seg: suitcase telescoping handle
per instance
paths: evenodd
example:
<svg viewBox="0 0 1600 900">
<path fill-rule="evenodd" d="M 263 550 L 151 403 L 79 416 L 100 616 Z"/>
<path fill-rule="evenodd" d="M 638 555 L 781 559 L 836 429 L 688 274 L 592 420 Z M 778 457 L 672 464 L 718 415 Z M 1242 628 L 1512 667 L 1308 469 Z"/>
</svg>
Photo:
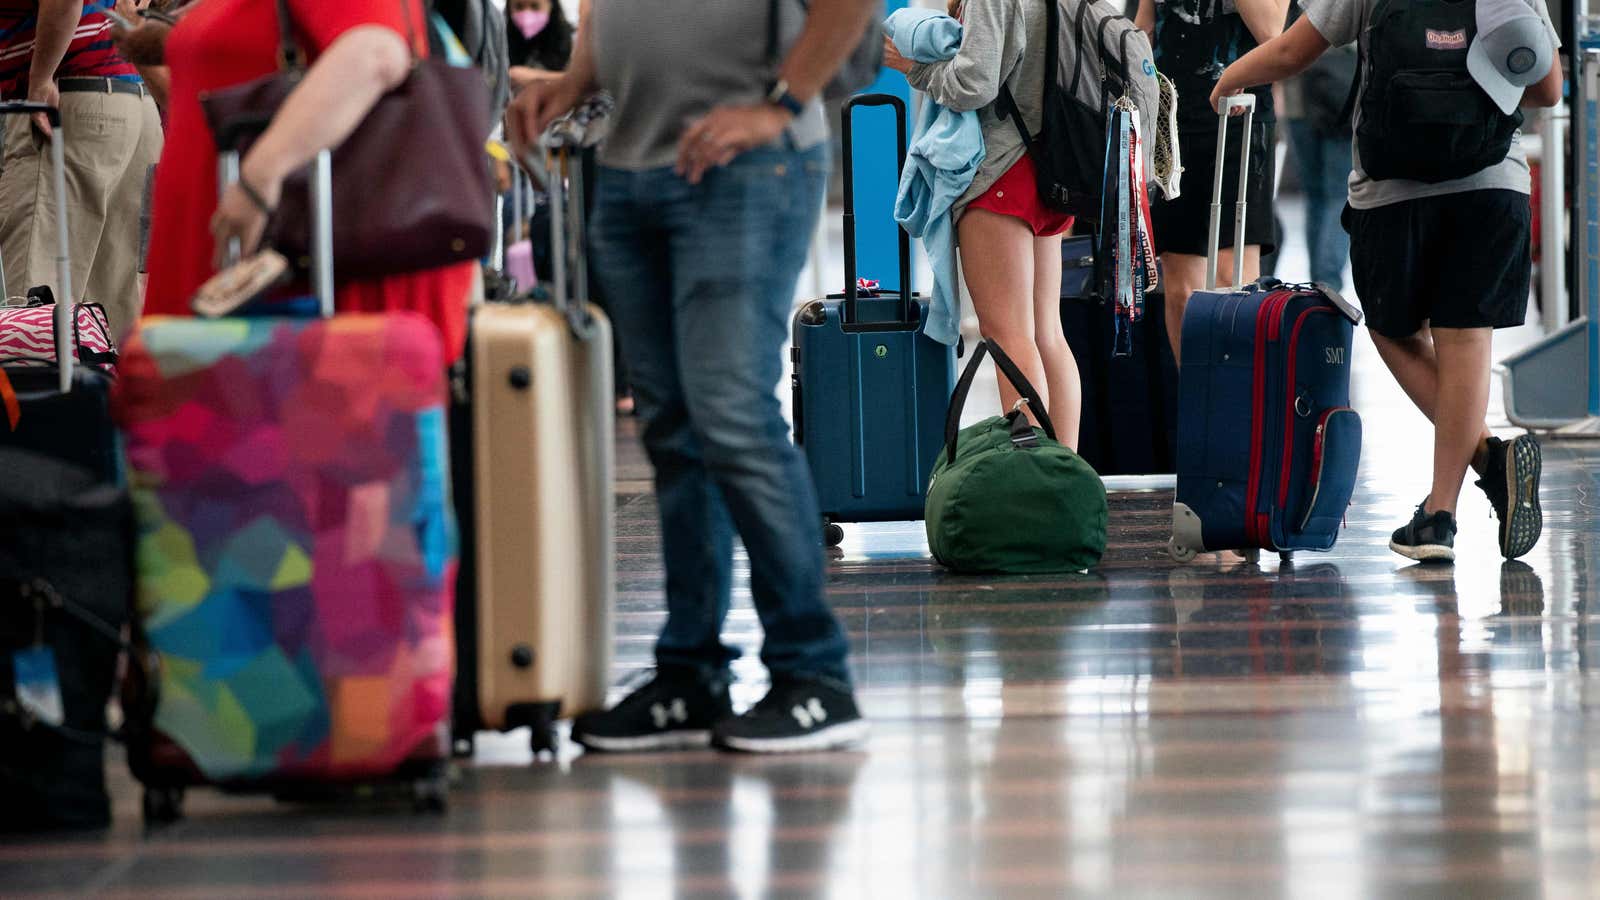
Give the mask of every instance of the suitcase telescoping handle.
<svg viewBox="0 0 1600 900">
<path fill-rule="evenodd" d="M 1238 169 L 1238 192 L 1234 222 L 1233 278 L 1230 287 L 1241 288 L 1244 280 L 1244 249 L 1252 127 L 1257 98 L 1249 93 L 1222 98 L 1219 113 L 1219 126 L 1212 202 L 1210 211 L 1206 285 L 1208 290 L 1216 290 L 1220 252 L 1220 227 L 1228 125 L 1235 110 L 1243 110 L 1242 144 Z"/>
<path fill-rule="evenodd" d="M 852 119 L 853 110 L 859 107 L 890 106 L 895 111 L 897 160 L 895 179 L 897 184 L 906 162 L 908 126 L 906 105 L 900 97 L 889 94 L 878 93 L 853 96 L 844 105 L 841 116 L 841 138 L 843 154 L 843 236 L 846 280 L 843 318 L 846 323 L 857 322 L 858 280 L 853 163 L 854 157 Z M 910 240 L 906 230 L 897 224 L 899 276 L 899 293 L 901 301 L 900 323 L 915 323 L 912 307 Z"/>
<path fill-rule="evenodd" d="M 588 298 L 588 274 L 584 248 L 584 220 L 583 175 L 580 167 L 575 165 L 571 145 L 558 143 L 548 149 L 546 182 L 551 226 L 551 292 L 556 308 L 563 313 L 576 333 L 583 334 L 590 324 L 583 304 Z M 568 271 L 572 278 L 569 292 Z"/>
<path fill-rule="evenodd" d="M 70 393 L 76 363 L 73 337 L 74 300 L 70 256 L 70 244 L 66 195 L 66 170 L 64 158 L 64 138 L 59 108 L 36 102 L 0 102 L 0 116 L 46 114 L 55 135 L 49 140 L 54 193 L 56 199 L 57 255 L 57 279 L 53 325 L 60 393 Z"/>
<path fill-rule="evenodd" d="M 333 220 L 331 151 L 324 149 L 313 158 L 309 183 L 312 217 L 310 243 L 311 288 L 324 318 L 332 318 L 335 312 L 335 295 L 333 265 Z M 219 153 L 218 163 L 219 199 L 225 189 L 240 178 L 240 147 L 263 130 L 266 123 L 258 121 L 237 123 L 220 131 L 218 145 L 227 148 Z M 230 241 L 226 257 L 229 265 L 239 261 L 242 249 L 235 238 Z"/>
</svg>

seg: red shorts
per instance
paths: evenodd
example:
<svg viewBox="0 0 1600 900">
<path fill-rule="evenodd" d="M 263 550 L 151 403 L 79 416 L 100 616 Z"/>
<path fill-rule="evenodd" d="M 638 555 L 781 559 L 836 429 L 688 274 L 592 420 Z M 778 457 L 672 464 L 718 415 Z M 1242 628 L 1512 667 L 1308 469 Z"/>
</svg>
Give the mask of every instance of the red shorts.
<svg viewBox="0 0 1600 900">
<path fill-rule="evenodd" d="M 1030 155 L 1026 152 L 987 191 L 970 203 L 968 208 L 982 208 L 998 214 L 1017 218 L 1028 224 L 1037 237 L 1054 236 L 1068 231 L 1074 223 L 1074 217 L 1048 207 L 1039 197 L 1036 170 Z"/>
</svg>

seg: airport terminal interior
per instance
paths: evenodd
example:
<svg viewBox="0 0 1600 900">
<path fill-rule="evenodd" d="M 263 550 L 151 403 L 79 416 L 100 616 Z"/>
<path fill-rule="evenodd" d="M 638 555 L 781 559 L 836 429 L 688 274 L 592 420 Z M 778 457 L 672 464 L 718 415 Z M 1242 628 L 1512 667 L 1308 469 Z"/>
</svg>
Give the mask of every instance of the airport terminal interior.
<svg viewBox="0 0 1600 900">
<path fill-rule="evenodd" d="M 1460 495 L 1452 566 L 1413 562 L 1390 548 L 1433 484 L 1435 429 L 1401 390 L 1366 327 L 1356 327 L 1348 360 L 1339 346 L 1313 346 L 1325 365 L 1295 369 L 1294 350 L 1267 375 L 1270 294 L 1329 314 L 1344 308 L 1314 284 L 1307 188 L 1286 164 L 1287 139 L 1251 178 L 1274 165 L 1281 240 L 1275 267 L 1287 286 L 1247 286 L 1215 300 L 1195 333 L 1241 322 L 1236 311 L 1251 301 L 1255 395 L 1228 404 L 1218 387 L 1199 418 L 1250 409 L 1255 446 L 1284 446 L 1280 509 L 1287 510 L 1292 473 L 1306 508 L 1300 538 L 1323 485 L 1323 468 L 1344 466 L 1355 486 L 1332 550 L 1276 553 L 1201 552 L 1190 560 L 1175 549 L 1176 474 L 1172 470 L 1105 478 L 1109 515 L 1102 559 L 1086 570 L 1066 574 L 960 574 L 930 553 L 929 526 L 920 520 L 842 524 L 842 540 L 827 542 L 825 601 L 846 629 L 856 699 L 869 736 L 845 750 L 741 753 L 709 748 L 603 753 L 583 749 L 569 714 L 555 723 L 553 749 L 542 748 L 544 729 L 481 730 L 448 753 L 454 712 L 476 706 L 486 715 L 537 712 L 535 697 L 501 697 L 490 682 L 515 668 L 519 686 L 561 668 L 552 659 L 579 661 L 543 683 L 583 690 L 616 704 L 649 680 L 668 614 L 657 482 L 644 445 L 644 424 L 606 385 L 610 349 L 599 320 L 567 306 L 568 264 L 576 293 L 588 291 L 581 250 L 561 247 L 562 216 L 582 216 L 581 196 L 570 209 L 557 198 L 583 192 L 584 174 L 601 167 L 588 248 L 637 265 L 612 268 L 607 284 L 658 276 L 685 233 L 714 246 L 700 217 L 706 208 L 730 219 L 727 233 L 748 239 L 726 259 L 695 256 L 690 276 L 717 287 L 772 281 L 765 270 L 751 271 L 749 246 L 783 246 L 784 223 L 804 219 L 770 183 L 827 198 L 789 313 L 805 321 L 806 306 L 847 283 L 838 130 L 825 137 L 819 85 L 803 103 L 790 93 L 787 77 L 768 88 L 765 103 L 723 103 L 724 121 L 778 123 L 748 149 L 715 143 L 738 130 L 697 124 L 662 126 L 682 160 L 699 159 L 713 173 L 702 188 L 684 188 L 690 177 L 639 162 L 659 147 L 630 147 L 629 165 L 607 163 L 617 144 L 584 158 L 613 124 L 606 117 L 627 108 L 595 94 L 573 91 L 572 111 L 481 148 L 478 134 L 460 141 L 470 178 L 483 178 L 481 198 L 516 196 L 506 221 L 538 220 L 517 161 L 543 181 L 555 247 L 536 275 L 534 240 L 511 241 L 489 224 L 489 204 L 463 199 L 461 217 L 493 248 L 420 241 L 428 262 L 358 247 L 345 230 L 338 245 L 341 264 L 353 258 L 376 268 L 336 283 L 334 221 L 302 211 L 305 244 L 292 246 L 280 218 L 259 255 L 242 251 L 281 209 L 244 180 L 297 153 L 294 140 L 260 138 L 249 154 L 218 153 L 220 137 L 177 114 L 163 168 L 131 165 L 120 192 L 149 172 L 146 231 L 156 232 L 148 281 L 133 274 L 134 215 L 123 232 L 130 317 L 161 295 L 170 317 L 144 319 L 123 346 L 121 363 L 109 347 L 97 354 L 63 303 L 50 314 L 0 304 L 0 514 L 48 493 L 63 509 L 48 521 L 64 547 L 80 535 L 63 523 L 121 530 L 94 551 L 125 550 L 126 564 L 95 576 L 126 577 L 110 607 L 131 625 L 91 621 L 42 576 L 23 578 L 15 553 L 32 524 L 0 516 L 0 597 L 22 612 L 0 620 L 0 900 L 432 900 L 432 898 L 1488 898 L 1488 900 L 1600 897 L 1600 19 L 1551 3 L 1560 32 L 1571 37 L 1561 56 L 1572 66 L 1561 96 L 1527 75 L 1550 71 L 1554 51 L 1541 0 L 1476 0 L 1534 36 L 1508 53 L 1506 65 L 1468 62 L 1468 33 L 1423 24 L 1429 49 L 1461 56 L 1459 69 L 1444 74 L 1504 129 L 1506 142 L 1468 173 L 1509 169 L 1523 177 L 1510 148 L 1517 105 L 1527 101 L 1522 144 L 1534 160 L 1533 199 L 1505 187 L 1467 192 L 1497 195 L 1496 221 L 1450 221 L 1462 229 L 1514 224 L 1517 241 L 1532 233 L 1540 243 L 1525 324 L 1495 331 L 1487 426 L 1500 438 L 1534 434 L 1542 451 L 1542 538 L 1507 560 L 1486 494 L 1472 486 L 1472 474 Z M 317 20 L 318 53 L 346 64 L 343 94 L 368 96 L 374 106 L 404 93 L 390 89 L 430 67 L 402 64 L 397 13 L 376 0 L 206 0 L 190 5 L 155 2 L 156 16 L 136 12 L 143 2 L 97 0 L 83 5 L 75 52 L 99 53 L 97 69 L 74 82 L 64 79 L 62 108 L 91 97 L 96 103 L 138 103 L 156 121 L 148 68 L 181 63 L 169 87 L 197 95 L 197 73 L 249 61 L 245 39 L 294 40 L 294 25 L 266 25 L 276 9 Z M 784 731 L 764 745 L 742 750 L 791 749 L 851 722 L 819 701 L 790 707 L 795 722 L 785 721 L 783 703 L 760 704 L 772 683 L 761 661 L 763 628 L 752 599 L 752 561 L 742 544 L 734 544 L 731 610 L 722 639 L 743 653 L 731 664 L 733 709 L 775 711 Z M 16 827 L 33 812 L 16 786 L 50 781 L 56 759 L 41 761 L 39 747 L 93 747 L 105 739 L 104 770 L 113 816 L 109 827 L 81 832 Z M 976 239 L 961 246 L 985 247 L 984 219 L 1006 221 L 1008 249 L 1060 233 L 1065 212 L 1030 186 L 1002 205 L 1014 174 L 1039 185 L 1036 157 L 1015 143 L 1015 160 L 963 214 L 975 217 Z M 879 157 L 855 169 L 864 289 L 883 278 L 887 292 L 900 233 L 888 211 L 900 184 L 883 163 L 893 157 L 885 131 L 869 142 Z M 542 51 L 528 49 L 542 30 L 561 23 L 544 0 L 473 3 L 511 18 L 497 24 L 529 63 L 495 61 L 526 98 L 560 90 L 574 32 L 546 67 Z M 759 363 L 730 354 L 728 395 L 750 401 L 743 409 L 721 409 L 706 378 L 683 401 L 684 458 L 737 444 L 714 424 L 757 422 L 767 395 L 749 376 Z M 912 396 L 887 398 L 908 457 L 917 457 L 917 443 L 942 445 L 943 418 L 930 426 L 924 395 L 936 391 L 940 411 L 981 336 L 969 296 L 960 322 L 965 357 L 950 370 L 949 385 L 910 378 Z M 1130 88 L 1090 114 L 1106 124 L 1106 181 L 1137 201 L 1144 171 Z M 773 520 L 775 476 L 736 484 L 727 458 L 707 464 L 722 480 L 697 481 L 710 494 L 672 493 L 714 535 L 717 496 L 728 508 Z M 63 394 L 69 402 L 95 403 L 94 422 L 104 440 L 92 448 L 109 473 L 74 462 L 72 441 L 40 451 L 25 426 L 67 429 L 73 422 L 34 414 Z M 1136 205 L 1117 209 L 1119 234 L 1100 245 L 1102 272 L 1115 267 L 1128 315 L 1152 254 L 1140 249 L 1147 226 Z M 915 322 L 863 321 L 849 332 L 854 397 L 807 397 L 808 404 L 866 404 L 860 335 L 893 332 L 919 354 L 933 344 L 927 313 Z M 106 691 L 99 696 L 70 670 L 59 679 L 48 651 L 69 632 L 99 630 Z M 647 76 L 652 66 L 743 66 L 768 71 L 735 55 L 640 53 L 633 107 L 680 100 Z M 1363 422 L 1358 449 L 1322 440 L 1343 403 L 1323 403 L 1312 418 L 1312 390 L 1301 382 L 1349 380 L 1350 404 Z M 68 489 L 25 484 L 4 466 L 44 458 L 71 475 L 74 503 L 92 495 L 124 517 L 110 525 L 67 503 Z M 131 28 L 194 34 L 148 65 L 117 59 L 138 49 L 109 16 L 157 19 Z M 40 122 L 62 127 L 62 112 L 0 103 L 19 135 L 33 115 L 39 204 L 48 172 L 65 195 L 67 177 L 46 166 Z M 323 182 L 341 164 L 329 148 L 358 138 L 324 136 L 283 172 L 318 165 L 318 212 L 345 196 Z M 1009 412 L 1001 408 L 999 381 L 990 363 L 980 369 L 959 425 L 972 426 Z M 17 34 L 6 27 L 49 3 L 0 5 L 0 93 L 19 77 Z M 805 568 L 814 545 L 751 540 L 758 572 Z M 1267 463 L 1211 498 L 1238 520 L 1275 521 L 1240 484 L 1270 470 Z M 620 737 L 651 739 L 691 730 L 682 698 L 648 708 L 655 725 Z M 990 434 L 1001 451 L 1044 449 L 1081 464 L 1076 456 L 1016 422 Z M 1085 377 L 1090 402 L 1108 396 L 1111 416 L 1144 414 L 1132 386 Z M 692 47 L 725 22 L 672 22 L 641 39 Z M 782 382 L 775 386 L 790 424 L 801 377 L 795 345 L 784 347 Z M 481 62 L 474 44 L 434 26 L 438 52 L 460 67 Z M 90 720 L 109 708 L 109 728 L 64 725 L 63 684 L 69 700 L 87 695 Z M 1282 389 L 1303 435 L 1319 420 L 1315 450 L 1295 449 L 1290 413 L 1268 409 L 1264 393 Z M 839 682 L 797 664 L 783 685 L 844 695 Z M 1109 4 L 1094 7 L 1137 51 L 1159 53 Z M 1065 487 L 1052 483 L 1051 499 L 1085 489 L 1096 505 L 1082 521 L 1097 513 L 1102 482 L 1092 470 Z M 634 303 L 632 339 L 668 345 L 651 327 L 658 310 Z M 20 357 L 12 334 L 45 341 L 63 352 L 52 362 Z M 18 146 L 9 140 L 0 166 L 0 204 L 11 202 Z M 449 603 L 471 603 L 482 619 L 462 644 Z M 23 615 L 78 617 L 56 631 L 22 634 Z M 1110 323 L 1103 283 L 1067 291 L 1062 300 L 1096 304 Z M 429 182 L 367 199 L 452 198 Z M 1374 0 L 1465 16 L 1458 0 Z M 1305 0 L 1321 26 L 1354 0 Z M 864 83 L 917 97 L 874 62 Z M 478 645 L 527 625 L 510 654 L 491 654 Z M 943 28 L 972 28 L 943 17 L 945 0 L 911 0 Z M 1209 465 L 1241 433 L 1188 442 L 1203 448 Z M 85 570 L 66 549 L 53 554 L 56 573 L 69 580 Z M 71 282 L 66 252 L 31 269 Z M 931 294 L 933 264 L 919 247 L 914 283 Z M 790 450 L 774 413 L 767 414 L 766 449 Z M 1405 549 L 1419 551 L 1448 535 L 1412 528 Z M 770 344 L 788 291 L 768 291 Z M 606 140 L 649 144 L 651 128 L 610 131 Z M 258 59 L 293 63 L 293 48 L 262 43 Z M 218 174 L 222 201 L 199 208 L 195 185 L 210 190 Z M 286 285 L 300 266 L 312 294 L 291 299 Z M 1512 255 L 1496 285 L 1514 284 L 1526 258 Z M 5 234 L 13 211 L 0 208 L 7 274 L 18 271 Z M 1518 468 L 1514 451 L 1508 490 L 1540 483 Z M 528 100 L 511 100 L 512 122 L 535 122 Z M 749 11 L 732 0 L 693 0 L 698 9 Z M 696 325 L 724 336 L 739 329 L 702 314 Z M 352 34 L 365 62 L 329 49 Z M 616 212 L 667 209 L 647 226 Z M 676 309 L 662 315 L 661 334 L 693 316 Z M 1460 267 L 1433 266 L 1470 282 L 1459 270 L 1497 260 L 1462 258 Z M 350 113 L 332 95 L 339 90 L 299 95 Z M 1266 434 L 1267 415 L 1280 415 L 1288 438 Z M 832 149 L 835 177 L 825 192 L 821 162 Z M 1213 364 L 1185 351 L 1183 375 Z M 300 127 L 313 134 L 318 117 L 295 106 Z M 925 476 L 907 493 L 920 505 L 931 490 Z M 611 19 L 613 33 L 636 32 L 639 20 Z M 1161 15 L 1204 0 L 1160 0 Z M 784 570 L 815 600 L 815 579 Z M 422 161 L 445 172 L 453 165 L 449 152 Z M 1067 255 L 1064 266 L 1081 274 L 1095 264 Z M 254 139 L 236 120 L 217 134 Z M 787 228 L 797 262 L 805 228 Z M 411 764 L 424 754 L 427 778 L 413 782 Z M 1472 20 L 1487 35 L 1506 22 L 1487 22 L 1482 11 Z M 614 573 L 615 605 L 606 608 L 603 584 Z M 1204 70 L 1219 85 L 1231 58 Z M 801 462 L 780 474 L 799 491 Z M 1443 108 L 1414 108 L 1407 128 Z M 104 312 L 87 330 L 115 333 Z M 267 791 L 219 790 L 225 779 Z M 1201 196 L 1210 186 L 1195 178 L 1183 193 Z M 609 470 L 606 452 L 583 454 L 616 438 Z M 1487 331 L 1490 322 L 1463 324 L 1454 332 Z M 485 522 L 521 524 L 481 535 Z M 122 688 L 108 707 L 114 665 Z M 810 113 L 815 141 L 799 146 Z M 603 512 L 614 511 L 614 554 Z M 423 736 L 400 747 L 403 725 Z M 500 127 L 483 107 L 483 134 Z M 704 636 L 684 654 L 711 652 Z M 638 2 L 633 15 L 667 15 Z M 1194 171 L 1206 171 L 1199 153 L 1187 153 Z M 363 29 L 343 14 L 361 6 Z M 1004 4 L 1020 22 L 1024 0 Z M 281 124 L 287 112 L 250 116 Z M 290 384 L 297 392 L 287 401 L 273 391 Z M 1082 525 L 1075 509 L 1059 531 Z M 1239 302 L 1224 326 L 1222 302 Z M 660 381 L 689 381 L 679 368 Z M 1343 295 L 1359 307 L 1363 299 L 1353 287 Z M 1493 94 L 1510 84 L 1510 106 Z M 1337 511 L 1318 517 L 1331 532 Z M 1143 69 L 1152 83 L 1157 69 L 1148 58 Z M 874 418 L 851 409 L 855 425 Z"/>
<path fill-rule="evenodd" d="M 139 821 L 139 790 L 114 753 L 109 765 L 117 823 L 104 835 L 0 843 L 0 895 L 11 897 L 225 898 L 654 897 L 1583 897 L 1595 890 L 1597 838 L 1596 602 L 1600 597 L 1600 447 L 1581 442 L 1545 442 L 1545 538 L 1523 561 L 1501 561 L 1488 503 L 1468 487 L 1455 567 L 1412 565 L 1387 549 L 1388 532 L 1408 514 L 1428 479 L 1427 432 L 1358 330 L 1353 394 L 1369 426 L 1358 489 L 1336 550 L 1246 564 L 1230 553 L 1179 565 L 1170 559 L 1171 490 L 1113 491 L 1108 557 L 1092 575 L 992 579 L 948 575 L 929 559 L 921 523 L 851 526 L 828 568 L 827 598 L 846 625 L 870 741 L 857 752 L 749 758 L 704 751 L 597 757 L 566 743 L 554 757 L 533 758 L 525 732 L 480 737 L 475 758 L 460 767 L 446 814 L 414 814 L 407 800 L 311 805 L 191 790 L 184 821 L 147 833 Z M 618 449 L 618 595 L 615 691 L 649 663 L 662 612 L 662 568 L 650 475 L 631 422 L 622 423 Z M 728 633 L 748 654 L 736 665 L 735 705 L 759 700 L 766 676 L 753 657 L 761 639 L 741 561 Z M 1507 356 L 1539 335 L 1536 323 L 1503 335 L 1496 355 Z M 1304 243 L 1290 238 L 1282 268 L 1304 267 Z M 1297 234 L 1300 203 L 1284 202 L 1288 233 Z M 1497 388 L 1491 419 L 1508 435 Z"/>
</svg>

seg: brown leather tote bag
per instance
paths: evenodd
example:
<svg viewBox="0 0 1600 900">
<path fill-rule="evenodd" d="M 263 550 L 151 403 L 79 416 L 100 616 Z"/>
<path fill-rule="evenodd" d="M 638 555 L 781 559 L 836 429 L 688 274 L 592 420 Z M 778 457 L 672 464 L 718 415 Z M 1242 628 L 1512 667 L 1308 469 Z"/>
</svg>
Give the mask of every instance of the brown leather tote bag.
<svg viewBox="0 0 1600 900">
<path fill-rule="evenodd" d="M 425 270 L 484 257 L 492 246 L 494 182 L 482 139 L 491 129 L 489 106 L 481 72 L 415 56 L 416 40 L 407 9 L 408 37 L 414 55 L 410 74 L 400 86 L 383 96 L 353 133 L 332 152 L 334 269 L 340 278 L 371 278 Z M 308 69 L 287 0 L 277 0 L 280 35 L 280 70 L 257 80 L 207 93 L 200 99 L 219 150 L 248 151 Z M 310 224 L 309 167 L 286 180 L 279 205 L 268 226 L 265 240 L 304 271 L 309 266 Z"/>
</svg>

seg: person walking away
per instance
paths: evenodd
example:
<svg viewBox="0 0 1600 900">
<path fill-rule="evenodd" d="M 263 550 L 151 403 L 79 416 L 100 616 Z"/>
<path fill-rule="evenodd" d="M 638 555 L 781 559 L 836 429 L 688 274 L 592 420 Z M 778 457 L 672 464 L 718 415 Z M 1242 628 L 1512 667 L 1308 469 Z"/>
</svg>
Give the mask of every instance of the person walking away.
<svg viewBox="0 0 1600 900">
<path fill-rule="evenodd" d="M 1080 371 L 1066 340 L 1060 317 L 1061 236 L 1072 227 L 1073 218 L 1047 207 L 1039 197 L 1035 165 L 1014 123 L 999 106 L 1001 85 L 1009 87 L 1031 135 L 1041 130 L 1043 89 L 1047 65 L 1045 40 L 1049 0 L 967 0 L 950 4 L 950 12 L 964 23 L 961 50 L 950 60 L 921 64 L 910 63 L 886 40 L 885 64 L 906 74 L 910 84 L 946 108 L 958 112 L 978 110 L 986 153 L 970 186 L 952 208 L 962 271 L 984 336 L 1000 345 L 1039 392 L 1061 443 L 1076 449 L 1082 405 Z M 1012 409 L 1020 397 L 1006 379 L 1000 379 L 1000 400 L 1004 409 Z"/>
<path fill-rule="evenodd" d="M 133 66 L 116 51 L 111 38 L 113 0 L 0 0 L 0 97 L 59 105 L 64 136 L 55 134 L 45 115 L 6 118 L 0 174 L 0 243 L 9 289 L 55 283 L 57 197 L 51 183 L 49 141 L 64 139 L 73 283 L 81 293 L 62 302 L 90 300 L 104 304 L 114 340 L 121 340 L 140 315 L 141 214 L 146 174 L 162 153 L 163 133 L 157 106 Z"/>
<path fill-rule="evenodd" d="M 1555 53 L 1560 43 L 1542 0 L 1478 0 L 1473 4 L 1412 4 L 1407 0 L 1305 0 L 1305 15 L 1282 36 L 1246 56 L 1222 74 L 1211 102 L 1250 86 L 1273 82 L 1303 72 L 1331 46 L 1360 41 L 1360 93 L 1355 107 L 1353 165 L 1346 214 L 1355 284 L 1376 349 L 1401 387 L 1434 426 L 1432 487 L 1409 522 L 1394 532 L 1389 547 L 1404 557 L 1421 561 L 1453 562 L 1457 503 L 1467 469 L 1474 469 L 1498 519 L 1501 554 L 1512 560 L 1532 550 L 1543 528 L 1538 493 L 1542 462 L 1538 443 L 1526 434 L 1507 442 L 1492 436 L 1486 425 L 1493 330 L 1523 323 L 1531 285 L 1531 180 L 1525 155 L 1517 140 L 1521 104 L 1552 107 L 1561 99 L 1563 78 Z M 1385 126 L 1404 121 L 1403 133 Z"/>
<path fill-rule="evenodd" d="M 702 0 L 688 16 L 679 5 L 627 0 L 589 0 L 572 65 L 559 79 L 534 81 L 512 102 L 507 131 L 523 159 L 549 123 L 598 87 L 615 96 L 614 128 L 602 149 L 590 236 L 593 264 L 609 299 L 629 364 L 660 510 L 668 615 L 656 647 L 656 676 L 608 711 L 576 719 L 573 739 L 593 750 L 644 750 L 707 745 L 752 752 L 831 749 L 858 742 L 867 730 L 853 697 L 844 630 L 824 600 L 821 518 L 806 465 L 788 435 L 776 393 L 796 285 L 821 208 L 828 164 L 827 134 L 819 94 L 862 35 L 872 5 L 852 0 L 810 1 Z M 750 556 L 750 591 L 765 634 L 761 657 L 773 680 L 767 696 L 742 716 L 732 716 L 728 666 L 740 653 L 720 639 L 732 588 L 732 540 L 736 532 Z M 765 58 L 770 17 L 776 14 L 785 55 L 776 69 Z"/>
<path fill-rule="evenodd" d="M 1353 135 L 1345 110 L 1356 72 L 1357 50 L 1354 44 L 1329 49 L 1301 75 L 1284 81 L 1282 117 L 1287 123 L 1292 158 L 1306 199 L 1306 235 L 1312 281 L 1342 292 L 1350 242 L 1341 222 L 1351 167 L 1349 146 Z M 1291 23 L 1301 15 L 1298 6 L 1291 9 Z"/>
<path fill-rule="evenodd" d="M 1167 333 L 1176 359 L 1181 363 L 1182 323 L 1189 296 L 1204 288 L 1209 237 L 1210 187 L 1214 183 L 1218 121 L 1207 100 L 1224 68 L 1258 45 L 1280 34 L 1286 19 L 1288 0 L 1140 0 L 1136 22 L 1151 36 L 1157 68 L 1175 83 L 1178 98 L 1177 117 L 1185 189 L 1177 199 L 1154 198 L 1151 211 L 1155 245 L 1160 253 L 1165 288 Z M 1274 207 L 1276 127 L 1272 92 L 1267 86 L 1255 89 L 1257 107 L 1249 140 L 1250 164 L 1248 175 L 1244 276 L 1247 283 L 1260 277 L 1262 257 L 1276 250 L 1277 234 Z M 1223 197 L 1237 197 L 1239 153 L 1243 152 L 1245 135 L 1230 133 L 1224 173 Z M 1221 215 L 1219 272 L 1233 271 L 1234 204 L 1225 202 Z"/>
</svg>

